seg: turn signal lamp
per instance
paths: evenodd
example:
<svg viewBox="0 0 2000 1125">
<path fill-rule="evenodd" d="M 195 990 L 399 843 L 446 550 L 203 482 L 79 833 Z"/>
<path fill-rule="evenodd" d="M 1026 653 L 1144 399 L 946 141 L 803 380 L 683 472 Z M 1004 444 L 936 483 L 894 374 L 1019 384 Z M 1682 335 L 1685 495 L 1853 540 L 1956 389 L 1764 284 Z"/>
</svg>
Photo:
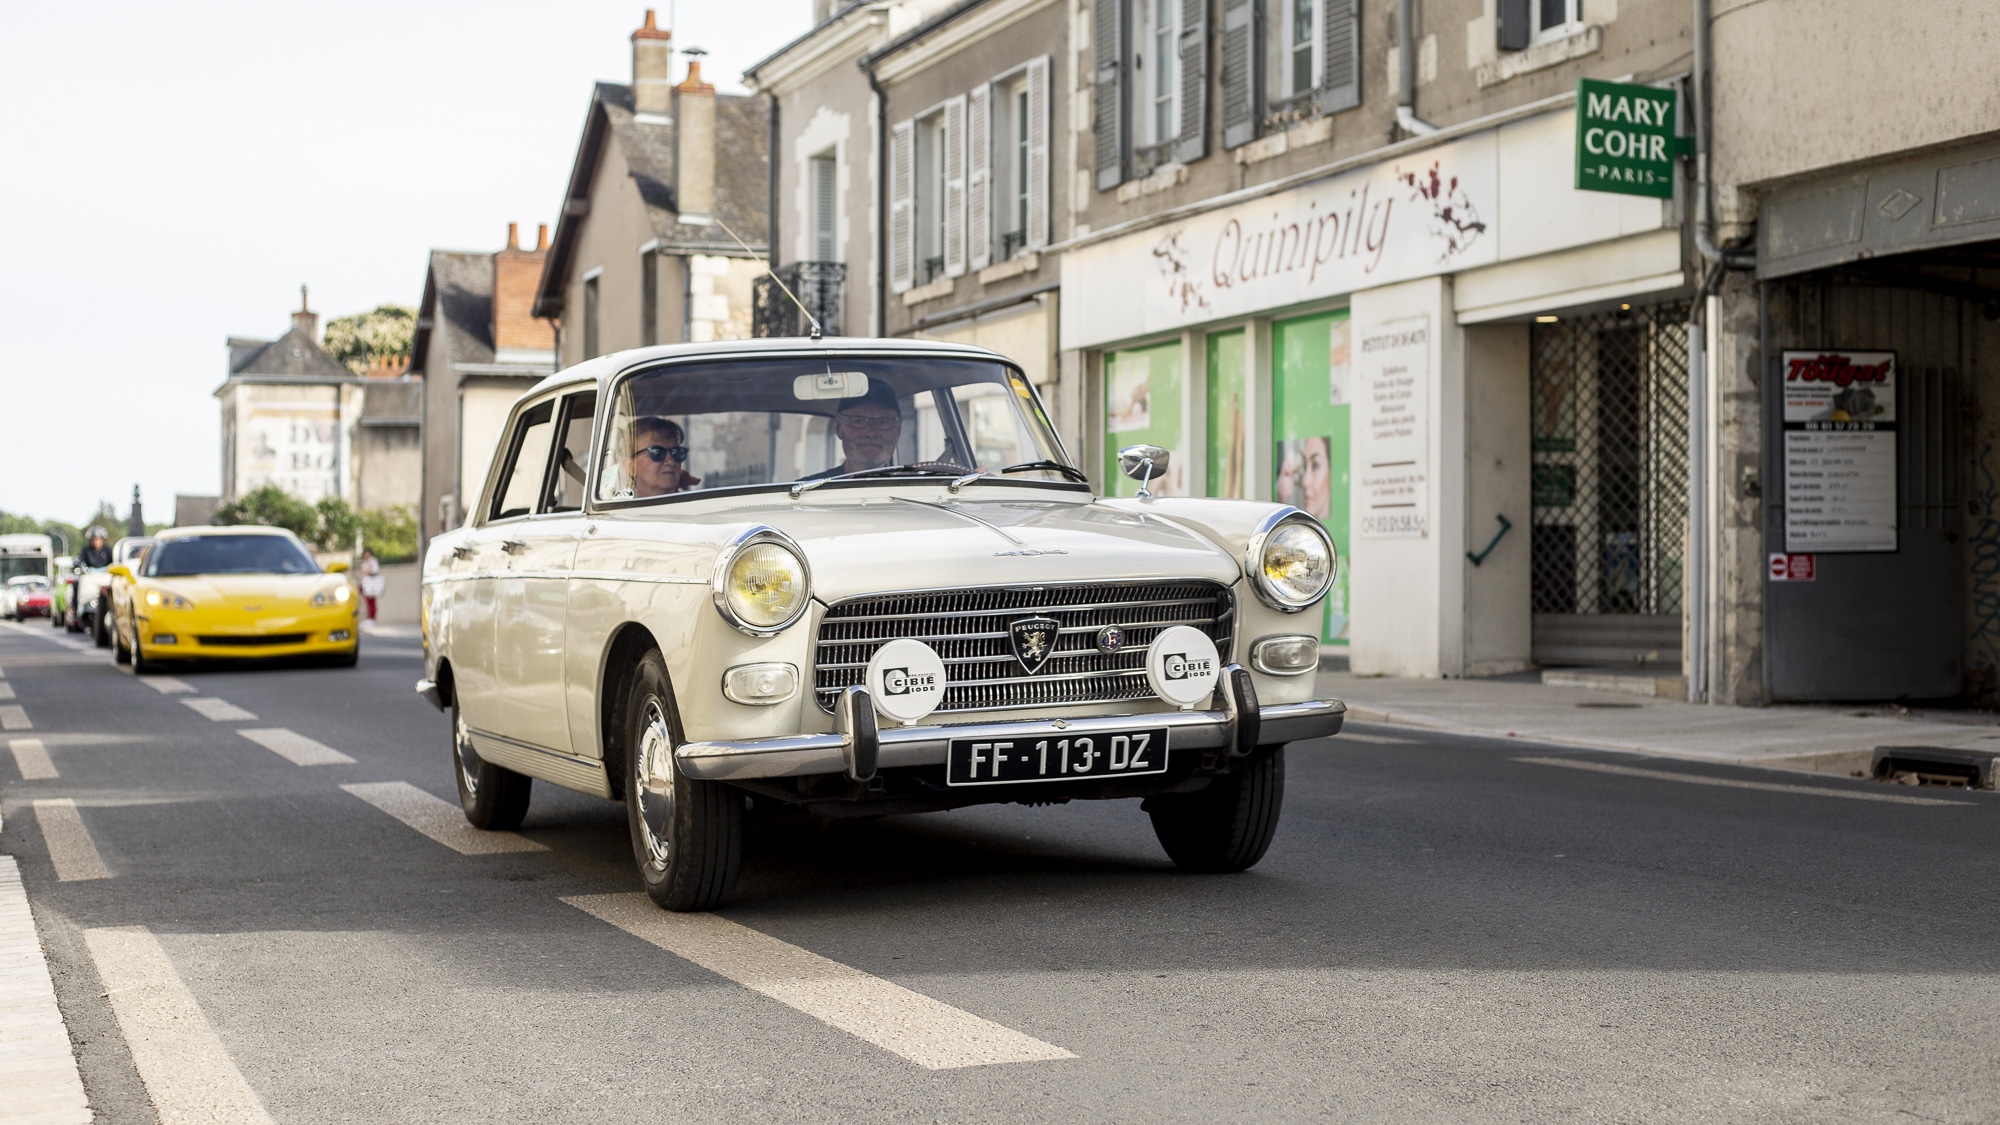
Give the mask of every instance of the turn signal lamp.
<svg viewBox="0 0 2000 1125">
<path fill-rule="evenodd" d="M 799 677 L 797 668 L 789 663 L 772 662 L 741 665 L 728 669 L 723 675 L 723 690 L 726 697 L 734 702 L 750 705 L 773 705 L 790 699 L 798 689 Z"/>
<path fill-rule="evenodd" d="M 1320 644 L 1320 637 L 1309 635 L 1281 635 L 1261 638 L 1252 645 L 1250 651 L 1253 667 L 1267 674 L 1287 676 L 1302 674 L 1317 668 Z"/>
</svg>

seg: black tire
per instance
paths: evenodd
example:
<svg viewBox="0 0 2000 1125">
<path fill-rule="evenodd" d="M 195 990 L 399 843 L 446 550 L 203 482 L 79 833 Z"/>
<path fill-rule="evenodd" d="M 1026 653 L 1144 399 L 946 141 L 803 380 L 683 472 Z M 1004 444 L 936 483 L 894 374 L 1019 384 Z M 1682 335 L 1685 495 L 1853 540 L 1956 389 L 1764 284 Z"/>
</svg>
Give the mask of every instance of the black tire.
<svg viewBox="0 0 2000 1125">
<path fill-rule="evenodd" d="M 529 808 L 533 778 L 483 760 L 473 746 L 459 706 L 454 702 L 452 709 L 453 765 L 464 816 L 471 825 L 482 830 L 507 831 L 520 827 Z"/>
<path fill-rule="evenodd" d="M 1243 872 L 1261 860 L 1273 839 L 1280 817 L 1284 786 L 1284 749 L 1282 745 L 1261 748 L 1231 773 L 1196 793 L 1153 798 L 1146 804 L 1158 839 L 1173 862 L 1183 870 L 1205 873 Z"/>
<path fill-rule="evenodd" d="M 326 662 L 329 667 L 342 668 L 351 668 L 356 666 L 358 662 L 358 645 L 345 653 L 328 658 Z"/>
<path fill-rule="evenodd" d="M 93 618 L 92 628 L 95 645 L 99 648 L 110 647 L 110 616 L 108 600 L 101 598 Z"/>
<path fill-rule="evenodd" d="M 134 675 L 146 675 L 156 671 L 155 663 L 147 659 L 136 633 L 136 628 L 131 649 L 130 662 Z"/>
<path fill-rule="evenodd" d="M 723 783 L 686 778 L 678 769 L 672 752 L 681 740 L 665 665 L 657 650 L 644 656 L 629 676 L 621 722 L 628 820 L 636 862 L 646 891 L 657 905 L 672 911 L 703 911 L 721 904 L 733 890 L 741 862 L 744 797 L 740 791 Z"/>
<path fill-rule="evenodd" d="M 113 636 L 114 660 L 116 664 L 123 665 L 132 663 L 132 650 L 125 643 L 123 635 L 113 626 Z"/>
</svg>

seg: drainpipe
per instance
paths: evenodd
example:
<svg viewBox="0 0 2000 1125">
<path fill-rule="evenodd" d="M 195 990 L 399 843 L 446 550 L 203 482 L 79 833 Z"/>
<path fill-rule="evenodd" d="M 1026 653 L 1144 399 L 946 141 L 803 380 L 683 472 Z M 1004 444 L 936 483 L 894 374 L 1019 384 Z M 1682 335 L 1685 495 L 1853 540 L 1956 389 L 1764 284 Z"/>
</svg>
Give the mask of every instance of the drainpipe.
<svg viewBox="0 0 2000 1125">
<path fill-rule="evenodd" d="M 1695 172 L 1695 246 L 1705 259 L 1732 269 L 1755 269 L 1755 253 L 1722 250 L 1714 242 L 1710 198 L 1710 118 L 1709 71 L 1711 60 L 1710 28 L 1711 24 L 1709 0 L 1693 0 L 1693 44 L 1691 94 L 1694 105 L 1693 122 L 1696 135 Z"/>
<path fill-rule="evenodd" d="M 768 114 L 767 156 L 768 162 L 767 189 L 767 266 L 774 274 L 779 265 L 779 227 L 780 107 L 777 94 L 767 92 Z"/>
<path fill-rule="evenodd" d="M 875 317 L 875 337 L 885 337 L 888 296 L 887 262 L 888 220 L 888 154 L 891 141 L 889 133 L 886 96 L 877 78 L 872 57 L 864 57 L 860 63 L 876 102 L 876 163 L 877 189 L 875 202 L 876 216 L 876 232 L 874 261 Z"/>
<path fill-rule="evenodd" d="M 1397 111 L 1397 124 L 1404 132 L 1414 136 L 1430 135 L 1436 132 L 1436 128 L 1415 115 L 1415 96 L 1417 72 L 1417 43 L 1415 33 L 1415 0 L 1399 0 L 1398 16 L 1399 92 Z"/>
</svg>

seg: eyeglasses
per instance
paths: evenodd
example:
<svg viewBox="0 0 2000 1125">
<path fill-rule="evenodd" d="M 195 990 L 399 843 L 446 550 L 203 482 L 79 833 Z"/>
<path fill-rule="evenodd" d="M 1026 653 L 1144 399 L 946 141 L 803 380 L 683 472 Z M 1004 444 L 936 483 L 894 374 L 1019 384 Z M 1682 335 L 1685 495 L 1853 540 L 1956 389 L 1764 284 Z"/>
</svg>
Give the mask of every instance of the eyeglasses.
<svg viewBox="0 0 2000 1125">
<path fill-rule="evenodd" d="M 688 448 L 684 445 L 665 446 L 659 445 L 652 445 L 638 450 L 639 455 L 646 456 L 656 464 L 661 463 L 670 457 L 678 464 L 684 464 L 688 456 Z"/>
<path fill-rule="evenodd" d="M 856 429 L 869 430 L 879 433 L 888 433 L 898 431 L 901 426 L 901 417 L 881 417 L 846 413 L 839 416 L 842 424 Z"/>
</svg>

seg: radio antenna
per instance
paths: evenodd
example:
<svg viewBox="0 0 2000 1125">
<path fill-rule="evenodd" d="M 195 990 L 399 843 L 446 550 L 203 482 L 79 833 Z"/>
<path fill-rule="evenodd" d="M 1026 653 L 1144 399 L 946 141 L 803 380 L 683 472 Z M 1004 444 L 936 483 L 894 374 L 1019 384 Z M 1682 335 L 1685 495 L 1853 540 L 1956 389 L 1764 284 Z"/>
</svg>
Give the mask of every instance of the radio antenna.
<svg viewBox="0 0 2000 1125">
<path fill-rule="evenodd" d="M 795 305 L 811 324 L 810 338 L 817 341 L 823 337 L 823 331 L 821 323 L 775 272 L 770 267 L 768 260 L 764 260 L 764 266 L 766 273 Z M 717 216 L 712 216 L 714 220 L 746 253 L 754 255 L 754 251 L 730 228 Z"/>
</svg>

